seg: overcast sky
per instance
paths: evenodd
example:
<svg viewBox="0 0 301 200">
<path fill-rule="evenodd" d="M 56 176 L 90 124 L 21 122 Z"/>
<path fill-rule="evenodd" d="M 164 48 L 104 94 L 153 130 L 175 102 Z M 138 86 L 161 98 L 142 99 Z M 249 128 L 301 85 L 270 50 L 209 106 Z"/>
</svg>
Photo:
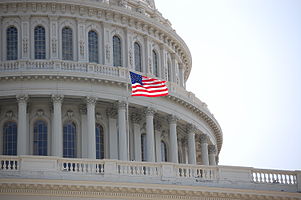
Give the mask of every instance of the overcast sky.
<svg viewBox="0 0 301 200">
<path fill-rule="evenodd" d="M 200 99 L 205 102 L 220 124 L 223 131 L 224 138 L 222 150 L 220 154 L 220 165 L 231 165 L 261 168 L 290 169 L 294 170 L 301 169 L 301 0 L 156 0 L 156 6 L 163 16 L 171 21 L 173 27 L 184 40 L 192 53 L 193 66 L 187 85 L 187 90 L 192 91 Z"/>
</svg>

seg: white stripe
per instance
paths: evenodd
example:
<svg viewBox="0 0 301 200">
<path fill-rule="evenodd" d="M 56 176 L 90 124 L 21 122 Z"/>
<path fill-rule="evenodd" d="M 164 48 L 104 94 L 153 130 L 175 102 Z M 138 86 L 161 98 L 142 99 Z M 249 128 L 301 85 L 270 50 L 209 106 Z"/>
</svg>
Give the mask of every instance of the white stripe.
<svg viewBox="0 0 301 200">
<path fill-rule="evenodd" d="M 162 92 L 151 93 L 145 92 L 136 92 L 132 94 L 143 94 L 151 96 L 153 96 L 161 94 L 168 94 L 168 91 L 166 91 Z"/>
</svg>

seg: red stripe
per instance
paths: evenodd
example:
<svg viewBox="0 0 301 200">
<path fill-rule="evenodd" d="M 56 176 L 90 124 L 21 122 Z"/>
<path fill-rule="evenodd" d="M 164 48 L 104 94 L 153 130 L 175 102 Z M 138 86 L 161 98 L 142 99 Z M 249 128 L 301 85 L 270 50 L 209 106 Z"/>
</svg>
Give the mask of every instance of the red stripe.
<svg viewBox="0 0 301 200">
<path fill-rule="evenodd" d="M 161 92 L 168 91 L 168 89 L 158 90 L 150 91 L 142 89 L 137 89 L 132 91 L 133 94 L 137 92 L 143 92 L 152 93 L 156 93 Z"/>
<path fill-rule="evenodd" d="M 148 83 L 149 82 L 142 81 L 143 85 L 152 85 L 163 84 L 167 83 L 164 81 L 160 81 Z"/>
<path fill-rule="evenodd" d="M 141 87 L 139 88 L 143 87 L 141 88 L 148 88 L 146 89 L 153 88 L 158 88 L 167 87 L 165 85 L 155 86 L 146 87 L 139 85 L 133 85 L 132 88 L 136 88 Z"/>
<path fill-rule="evenodd" d="M 150 97 L 154 97 L 167 96 L 168 94 L 169 93 L 164 93 L 162 94 L 154 95 L 140 94 L 133 94 L 130 96 L 139 96 Z"/>
</svg>

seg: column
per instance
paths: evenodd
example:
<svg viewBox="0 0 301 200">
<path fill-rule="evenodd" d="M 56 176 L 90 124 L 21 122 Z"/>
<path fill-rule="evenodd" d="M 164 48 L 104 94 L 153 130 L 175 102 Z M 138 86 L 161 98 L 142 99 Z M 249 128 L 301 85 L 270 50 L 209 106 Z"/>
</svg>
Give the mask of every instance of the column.
<svg viewBox="0 0 301 200">
<path fill-rule="evenodd" d="M 208 152 L 208 148 L 207 135 L 203 134 L 202 133 L 200 137 L 201 141 L 201 152 L 202 164 L 205 165 L 209 165 Z"/>
<path fill-rule="evenodd" d="M 151 108 L 147 108 L 145 112 L 146 116 L 146 142 L 147 156 L 146 158 L 148 162 L 155 162 L 155 156 L 154 139 L 154 124 L 153 119 L 155 111 L 155 110 Z"/>
<path fill-rule="evenodd" d="M 178 151 L 177 136 L 177 132 L 176 128 L 177 124 L 177 117 L 173 115 L 170 115 L 168 119 L 170 132 L 169 136 L 170 140 L 170 146 L 169 144 L 170 150 L 169 149 L 170 157 L 170 161 L 176 163 L 178 163 Z"/>
<path fill-rule="evenodd" d="M 159 120 L 156 120 L 154 124 L 155 128 L 155 146 L 156 158 L 156 162 L 161 162 L 162 158 L 161 157 L 161 137 L 162 125 Z"/>
<path fill-rule="evenodd" d="M 87 127 L 88 145 L 88 158 L 92 159 L 96 159 L 96 149 L 95 124 L 95 108 L 96 98 L 92 97 L 88 97 L 86 98 L 87 108 Z"/>
<path fill-rule="evenodd" d="M 188 136 L 188 163 L 190 164 L 194 164 L 195 166 L 196 162 L 196 155 L 195 138 L 195 127 L 193 125 L 189 125 L 187 128 Z"/>
<path fill-rule="evenodd" d="M 126 102 L 121 101 L 121 102 L 118 103 L 118 123 L 119 141 L 119 159 L 124 161 L 128 160 L 128 156 L 127 139 L 126 119 Z"/>
<path fill-rule="evenodd" d="M 88 158 L 88 149 L 87 128 L 87 106 L 85 104 L 81 104 L 83 105 L 80 105 L 80 109 L 81 125 L 81 137 L 82 135 L 81 142 L 82 150 L 81 155 L 82 153 L 82 158 Z"/>
<path fill-rule="evenodd" d="M 118 139 L 117 122 L 117 110 L 114 108 L 110 108 L 106 110 L 108 118 L 109 124 L 109 158 L 112 159 L 118 159 Z"/>
<path fill-rule="evenodd" d="M 216 164 L 216 146 L 214 145 L 210 145 L 208 146 L 209 156 L 209 165 L 211 165 L 215 166 Z"/>
<path fill-rule="evenodd" d="M 183 87 L 184 87 L 184 81 L 185 83 L 184 78 L 184 68 L 181 63 L 180 65 L 179 63 L 179 72 L 180 86 Z"/>
<path fill-rule="evenodd" d="M 63 145 L 62 120 L 62 115 L 61 110 L 63 98 L 63 95 L 52 95 L 53 107 L 53 115 L 52 142 L 52 156 L 62 157 L 63 155 Z"/>
<path fill-rule="evenodd" d="M 143 72 L 144 72 L 149 75 L 152 74 L 152 69 L 151 56 L 149 47 L 150 43 L 148 36 L 145 36 L 144 39 L 144 46 L 145 44 L 144 53 L 144 59 L 142 58 L 145 68 Z"/>
<path fill-rule="evenodd" d="M 132 123 L 133 123 L 134 141 L 134 157 L 135 161 L 142 161 L 141 154 L 141 133 L 140 129 L 141 115 L 137 113 L 133 113 L 131 117 Z"/>
<path fill-rule="evenodd" d="M 17 95 L 18 107 L 18 119 L 17 138 L 17 155 L 28 155 L 28 137 L 29 139 L 27 132 L 27 105 L 28 95 Z"/>
</svg>

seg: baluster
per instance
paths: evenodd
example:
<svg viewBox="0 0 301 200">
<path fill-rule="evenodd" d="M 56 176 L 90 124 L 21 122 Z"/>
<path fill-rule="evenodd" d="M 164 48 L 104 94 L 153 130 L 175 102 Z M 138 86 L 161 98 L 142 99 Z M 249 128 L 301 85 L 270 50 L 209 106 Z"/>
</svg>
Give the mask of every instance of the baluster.
<svg viewBox="0 0 301 200">
<path fill-rule="evenodd" d="M 292 184 L 292 175 L 288 175 L 288 184 Z"/>
<path fill-rule="evenodd" d="M 12 161 L 13 165 L 12 168 L 13 170 L 17 170 L 16 163 L 16 161 Z"/>
<path fill-rule="evenodd" d="M 7 161 L 3 161 L 3 169 L 6 170 L 7 170 Z"/>
<path fill-rule="evenodd" d="M 7 169 L 10 170 L 11 170 L 11 161 L 8 161 L 8 164 Z"/>
<path fill-rule="evenodd" d="M 280 177 L 279 182 L 279 183 L 283 184 L 283 178 L 282 174 L 279 174 Z"/>
</svg>

